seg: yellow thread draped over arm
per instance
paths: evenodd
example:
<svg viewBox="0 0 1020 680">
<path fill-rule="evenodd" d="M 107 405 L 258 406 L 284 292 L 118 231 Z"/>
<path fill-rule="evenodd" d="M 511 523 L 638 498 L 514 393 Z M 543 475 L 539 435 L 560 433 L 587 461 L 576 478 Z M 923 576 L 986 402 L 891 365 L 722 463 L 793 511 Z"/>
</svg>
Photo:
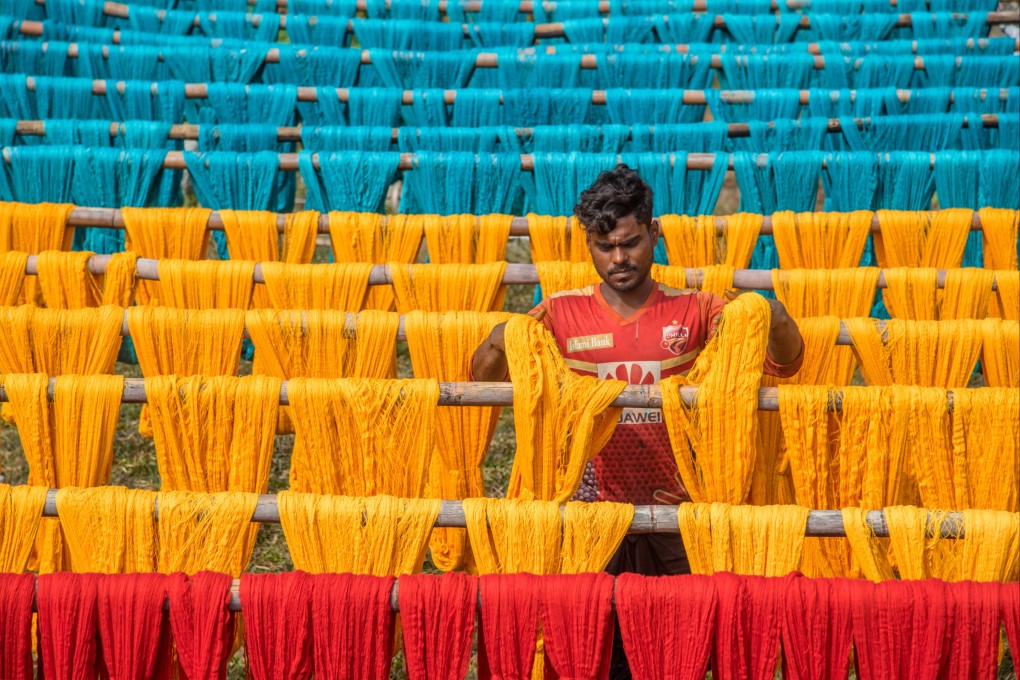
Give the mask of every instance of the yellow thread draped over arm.
<svg viewBox="0 0 1020 680">
<path fill-rule="evenodd" d="M 1002 321 L 995 319 L 987 319 L 981 323 L 982 345 L 982 366 L 986 382 L 990 387 L 1020 387 L 1020 321 Z"/>
<path fill-rule="evenodd" d="M 963 547 L 960 565 L 960 579 L 978 581 L 996 581 L 1004 583 L 1015 582 L 1020 574 L 1020 513 L 989 510 L 963 510 L 963 521 L 965 534 L 962 540 Z"/>
<path fill-rule="evenodd" d="M 728 571 L 742 575 L 783 576 L 799 568 L 802 559 L 805 531 L 809 509 L 789 505 L 751 506 L 718 503 L 684 503 L 678 507 L 678 522 L 684 543 L 688 550 L 692 573 L 709 574 L 719 571 Z"/>
<path fill-rule="evenodd" d="M 437 412 L 436 446 L 432 456 L 426 493 L 429 497 L 451 500 L 485 496 L 481 465 L 486 455 L 501 411 L 500 407 L 440 406 Z M 487 337 L 493 326 L 508 319 L 509 315 L 500 313 L 450 312 L 441 314 L 417 311 L 406 314 L 405 325 L 408 347 L 415 376 L 443 381 L 466 381 L 469 377 L 469 363 L 475 348 Z M 463 567 L 467 556 L 467 537 L 464 529 L 436 529 L 431 538 L 432 559 L 441 570 L 448 571 Z"/>
<path fill-rule="evenodd" d="M 698 358 L 688 377 L 676 376 L 660 381 L 663 403 L 663 412 L 673 450 L 684 485 L 694 501 L 743 503 L 749 492 L 754 462 L 758 454 L 757 399 L 767 344 L 771 313 L 768 302 L 758 294 L 748 293 L 725 305 L 717 332 Z M 680 400 L 679 387 L 689 383 L 700 384 L 696 405 L 689 407 Z"/>
<path fill-rule="evenodd" d="M 481 264 L 441 264 L 403 265 L 390 262 L 390 267 L 397 310 L 402 313 L 418 310 L 437 312 L 456 311 L 468 311 L 483 312 L 498 311 L 497 304 L 502 302 L 500 293 L 506 261 Z"/>
<path fill-rule="evenodd" d="M 353 497 L 307 494 L 284 491 L 277 495 L 282 527 L 295 568 L 311 573 L 350 573 L 380 576 L 397 576 L 420 572 L 431 531 L 440 510 L 440 500 L 395 498 L 391 496 Z"/>
<path fill-rule="evenodd" d="M 0 483 L 0 573 L 20 573 L 26 570 L 32 550 L 36 543 L 37 533 L 40 527 L 47 488 L 43 486 L 12 486 Z"/>
<path fill-rule="evenodd" d="M 29 254 L 18 251 L 0 252 L 0 306 L 10 306 L 18 304 L 26 275 L 26 270 Z"/>
<path fill-rule="evenodd" d="M 219 261 L 159 260 L 159 296 L 151 304 L 182 308 L 199 309 L 246 309 L 251 306 L 254 283 L 255 262 L 237 260 Z"/>
<path fill-rule="evenodd" d="M 847 213 L 796 213 L 787 211 L 772 214 L 772 225 L 781 269 L 831 269 L 856 267 L 860 262 L 871 225 L 873 214 L 869 211 L 859 211 Z"/>
<path fill-rule="evenodd" d="M 660 222 L 668 260 L 671 266 L 690 268 L 698 268 L 718 264 L 718 239 L 714 216 L 708 215 L 691 216 L 683 215 L 662 215 Z"/>
<path fill-rule="evenodd" d="M 415 261 L 421 247 L 425 217 L 420 215 L 393 215 L 384 219 L 380 214 L 331 212 L 329 216 L 329 227 L 336 263 L 357 263 L 382 264 L 390 262 L 409 264 Z M 388 286 L 373 286 L 366 299 L 365 308 L 392 311 L 394 301 L 392 288 Z"/>
<path fill-rule="evenodd" d="M 265 282 L 264 286 L 271 306 L 276 309 L 332 309 L 348 311 L 358 311 L 364 308 L 369 294 L 369 283 L 372 267 L 370 263 L 310 264 L 262 263 L 262 271 Z"/>
<path fill-rule="evenodd" d="M 154 518 L 155 491 L 132 489 L 116 486 L 104 486 L 91 488 L 64 488 L 57 492 L 56 502 L 61 528 L 68 548 L 69 560 L 64 566 L 72 571 L 111 574 L 155 572 L 158 553 L 156 538 L 156 522 Z"/>
<path fill-rule="evenodd" d="M 553 337 L 541 324 L 528 316 L 515 315 L 507 323 L 504 334 L 509 370 L 513 385 L 516 441 L 517 445 L 507 495 L 514 498 L 528 492 L 541 499 L 564 503 L 576 492 L 587 462 L 600 452 L 614 431 L 621 409 L 608 406 L 625 388 L 625 382 L 576 375 L 566 366 Z"/>
<path fill-rule="evenodd" d="M 157 529 L 159 547 L 158 572 L 165 573 L 180 571 L 190 575 L 205 570 L 224 572 L 237 579 L 247 566 L 250 556 L 247 537 L 251 529 L 251 519 L 257 504 L 257 495 L 253 493 L 227 492 L 209 494 L 184 491 L 160 491 L 157 495 L 159 514 Z"/>
<path fill-rule="evenodd" d="M 983 249 L 983 261 L 985 269 L 994 270 L 1016 270 L 1018 265 L 1017 253 L 1018 233 L 1020 233 L 1020 211 L 985 207 L 978 211 L 982 225 Z"/>
<path fill-rule="evenodd" d="M 421 497 L 426 487 L 431 455 L 434 449 L 436 416 L 439 394 L 438 381 L 432 380 L 310 379 L 296 378 L 288 382 L 288 394 L 296 433 L 290 471 L 291 489 L 296 491 L 354 496 L 386 494 L 412 498 Z"/>
<path fill-rule="evenodd" d="M 583 262 L 549 261 L 536 261 L 536 267 L 543 295 L 547 297 L 563 291 L 579 289 L 600 283 L 601 279 L 590 260 Z"/>
<path fill-rule="evenodd" d="M 563 513 L 563 528 L 561 574 L 572 574 L 598 572 L 604 570 L 622 542 L 633 521 L 634 508 L 631 504 L 604 502 L 568 502 Z"/>
</svg>

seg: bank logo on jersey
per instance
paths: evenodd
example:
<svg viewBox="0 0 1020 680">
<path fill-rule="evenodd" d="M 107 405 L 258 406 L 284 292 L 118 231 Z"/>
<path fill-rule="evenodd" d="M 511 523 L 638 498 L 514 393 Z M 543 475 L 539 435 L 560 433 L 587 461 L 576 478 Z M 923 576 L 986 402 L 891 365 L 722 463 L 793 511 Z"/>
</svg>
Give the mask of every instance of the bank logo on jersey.
<svg viewBox="0 0 1020 680">
<path fill-rule="evenodd" d="M 661 348 L 670 351 L 673 355 L 678 356 L 684 351 L 689 339 L 689 329 L 685 326 L 679 325 L 675 320 L 672 325 L 662 327 L 662 339 L 660 344 Z"/>
<path fill-rule="evenodd" d="M 567 345 L 566 349 L 567 353 L 589 350 L 614 348 L 614 338 L 612 333 L 594 335 L 574 337 L 567 339 Z"/>
</svg>

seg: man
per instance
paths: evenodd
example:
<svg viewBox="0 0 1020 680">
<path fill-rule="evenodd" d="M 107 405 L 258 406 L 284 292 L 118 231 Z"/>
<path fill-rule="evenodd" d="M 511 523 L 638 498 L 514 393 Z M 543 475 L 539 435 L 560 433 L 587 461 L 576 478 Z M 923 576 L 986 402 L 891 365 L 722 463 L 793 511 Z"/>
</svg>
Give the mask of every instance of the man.
<svg viewBox="0 0 1020 680">
<path fill-rule="evenodd" d="M 673 290 L 650 278 L 654 248 L 660 236 L 659 221 L 652 219 L 653 199 L 651 188 L 631 169 L 622 164 L 602 174 L 580 197 L 573 216 L 585 227 L 588 248 L 602 284 L 552 295 L 532 311 L 555 337 L 568 366 L 578 374 L 623 380 L 631 384 L 656 384 L 661 378 L 687 373 L 717 326 L 725 300 L 706 292 Z M 575 500 L 624 502 L 637 505 L 677 503 L 685 498 L 661 410 L 625 409 L 609 442 L 588 465 Z M 609 573 L 631 572 L 652 575 L 688 573 L 687 557 L 677 534 L 628 535 L 608 566 Z M 780 302 L 771 299 L 772 317 L 764 372 L 785 378 L 796 373 L 803 359 L 803 341 L 796 325 Z M 496 326 L 472 357 L 472 378 L 483 381 L 506 381 L 508 374 L 502 324 Z M 629 677 L 621 649 L 614 649 L 612 678 Z"/>
</svg>

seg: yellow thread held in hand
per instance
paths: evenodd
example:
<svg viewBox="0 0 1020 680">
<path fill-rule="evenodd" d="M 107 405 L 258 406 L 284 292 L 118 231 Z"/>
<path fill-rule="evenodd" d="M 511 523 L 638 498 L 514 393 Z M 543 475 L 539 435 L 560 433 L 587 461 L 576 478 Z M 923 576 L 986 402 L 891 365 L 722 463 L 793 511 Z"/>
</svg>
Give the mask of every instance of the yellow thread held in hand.
<svg viewBox="0 0 1020 680">
<path fill-rule="evenodd" d="M 688 377 L 676 376 L 661 381 L 664 416 L 681 477 L 693 500 L 741 503 L 747 498 L 757 449 L 757 417 L 758 395 L 767 345 L 771 314 L 769 303 L 759 295 L 748 293 L 725 305 L 717 332 L 698 358 Z M 696 404 L 690 408 L 680 400 L 679 387 L 691 383 L 700 385 Z"/>
<path fill-rule="evenodd" d="M 571 498 L 579 486 L 584 469 L 590 459 L 599 453 L 614 431 L 621 409 L 609 405 L 623 390 L 625 383 L 575 375 L 566 365 L 553 336 L 538 322 L 528 316 L 516 315 L 507 322 L 504 333 L 508 365 L 514 393 L 516 449 L 507 496 L 518 497 L 529 493 L 540 499 L 562 503 Z"/>
</svg>

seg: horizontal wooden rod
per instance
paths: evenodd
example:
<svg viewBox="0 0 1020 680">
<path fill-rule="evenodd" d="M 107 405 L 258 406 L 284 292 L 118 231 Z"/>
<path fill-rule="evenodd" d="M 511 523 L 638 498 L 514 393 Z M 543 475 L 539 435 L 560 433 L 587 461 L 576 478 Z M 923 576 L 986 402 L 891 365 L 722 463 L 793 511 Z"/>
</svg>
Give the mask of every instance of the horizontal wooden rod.
<svg viewBox="0 0 1020 680">
<path fill-rule="evenodd" d="M 122 230 L 126 227 L 120 209 L 77 207 L 72 210 L 68 223 L 69 227 L 101 228 Z M 513 217 L 511 224 L 510 236 L 526 237 L 530 235 L 528 220 L 524 217 Z M 208 221 L 207 229 L 211 231 L 223 231 L 223 223 L 220 214 L 214 210 Z M 318 234 L 329 234 L 329 218 L 327 214 L 322 214 L 319 219 Z M 760 234 L 773 234 L 772 216 L 766 215 L 763 219 Z M 716 217 L 715 222 L 718 234 L 725 236 L 727 217 Z M 980 215 L 976 210 L 973 215 L 971 231 L 982 231 Z M 277 214 L 277 227 L 280 234 L 285 232 L 286 214 Z M 871 231 L 876 234 L 881 232 L 877 216 L 872 219 Z M 836 213 L 824 213 L 829 216 Z M 389 218 L 383 217 L 384 222 Z M 568 222 L 573 218 L 568 218 Z"/>
<path fill-rule="evenodd" d="M 24 21 L 18 24 L 19 34 L 33 37 L 42 37 L 44 33 L 44 23 L 36 21 Z M 703 45 L 707 43 L 678 43 L 672 44 L 662 43 L 657 45 L 663 52 L 690 53 L 693 46 Z M 519 52 L 542 54 L 555 54 L 559 53 L 556 45 L 536 45 L 528 47 L 518 48 Z M 806 53 L 814 55 L 823 55 L 822 44 L 817 42 L 804 42 L 794 44 L 803 48 Z M 476 61 L 476 67 L 495 67 L 496 53 L 480 53 L 484 60 Z M 743 55 L 744 53 L 734 49 L 743 45 L 739 43 L 726 43 L 713 45 L 720 53 L 734 52 Z M 967 42 L 969 50 L 980 46 L 982 41 L 1008 39 L 1007 35 L 993 38 L 969 38 Z M 594 64 L 594 55 L 587 54 L 582 57 L 582 68 L 596 68 L 585 64 Z M 912 40 L 910 54 L 918 54 L 918 40 Z M 120 46 L 119 31 L 115 31 L 112 43 Z M 367 59 L 367 51 L 362 51 L 362 63 L 371 63 Z M 853 45 L 858 42 L 871 42 L 869 41 L 841 41 L 841 44 Z M 1015 51 L 1020 49 L 1020 39 L 1015 39 Z M 279 48 L 270 48 L 271 55 Z M 278 60 L 278 51 L 272 58 Z M 107 53 L 104 49 L 104 58 Z"/>
<path fill-rule="evenodd" d="M 491 69 L 499 67 L 499 52 L 481 52 L 476 55 L 474 68 Z M 722 55 L 726 51 L 722 50 L 715 54 L 693 54 L 691 60 L 692 65 L 696 65 L 701 58 L 708 58 L 712 69 L 719 70 L 723 69 Z M 581 54 L 579 69 L 586 70 L 598 70 L 598 60 L 595 54 Z M 269 48 L 264 57 L 263 64 L 280 64 L 280 48 Z M 79 43 L 69 43 L 67 49 L 67 57 L 73 59 L 79 58 L 81 49 Z M 826 66 L 825 57 L 820 54 L 814 54 L 814 70 L 824 70 Z M 360 63 L 364 65 L 372 65 L 370 50 L 361 50 Z M 920 71 L 925 70 L 924 56 L 916 56 L 914 62 L 914 69 Z M 104 45 L 101 52 L 103 60 L 109 58 L 110 46 Z M 884 59 L 888 55 L 868 55 L 862 58 Z M 47 51 L 49 43 L 45 41 L 42 45 L 43 52 Z M 157 61 L 165 61 L 161 51 L 157 56 Z M 1015 44 L 1020 48 L 1020 39 L 1016 39 Z M 1009 55 L 1002 55 L 1002 59 L 1009 59 Z M 758 55 L 735 55 L 739 56 L 760 56 Z M 421 53 L 427 56 L 429 52 L 425 51 Z M 777 54 L 769 57 L 782 57 Z M 229 48 L 209 48 L 213 49 L 231 49 Z M 301 53 L 306 51 L 301 49 Z"/>
<path fill-rule="evenodd" d="M 21 136 L 46 137 L 46 120 L 17 120 L 14 134 Z M 167 137 L 179 140 L 198 140 L 203 126 L 195 124 L 173 124 Z M 302 142 L 302 133 L 305 126 L 297 126 L 281 126 L 276 128 L 277 142 Z M 750 125 L 746 123 L 729 123 L 727 127 L 727 137 L 732 138 L 750 138 Z M 980 116 L 982 128 L 999 128 L 999 114 L 970 114 Z M 842 119 L 838 118 L 826 119 L 826 133 L 839 133 L 843 131 Z M 123 135 L 124 123 L 118 122 L 109 122 L 109 133 L 112 138 Z M 398 141 L 400 130 L 418 130 L 423 128 L 410 126 L 403 128 L 391 128 L 390 133 L 391 144 Z M 534 132 L 534 128 L 514 127 L 514 133 L 519 137 L 530 137 Z M 871 119 L 867 118 L 853 118 L 857 129 L 864 129 Z M 962 124 L 963 130 L 970 127 L 969 116 L 964 116 Z M 656 125 L 649 128 L 654 136 Z M 313 130 L 321 126 L 306 126 Z M 775 123 L 770 121 L 769 126 L 774 127 Z M 449 130 L 459 128 L 442 128 Z"/>
<path fill-rule="evenodd" d="M 773 290 L 772 270 L 737 269 L 734 273 L 733 287 L 737 289 L 752 290 Z M 532 264 L 507 263 L 502 281 L 503 285 L 536 285 L 540 283 L 536 266 Z M 158 259 L 138 258 L 136 262 L 136 275 L 139 280 L 159 281 Z M 393 281 L 389 265 L 373 265 L 369 280 L 369 285 L 391 285 Z M 95 275 L 105 274 L 111 255 L 93 255 L 88 262 L 88 271 Z M 685 268 L 687 283 L 699 288 L 703 281 L 703 270 L 695 268 Z M 37 256 L 29 254 L 26 266 L 26 275 L 38 275 Z M 260 263 L 255 263 L 253 278 L 254 283 L 265 283 Z M 944 286 L 946 270 L 938 270 L 937 284 L 940 289 Z M 879 273 L 877 288 L 882 289 L 886 287 L 884 271 Z M 992 290 L 998 290 L 993 279 Z"/>
<path fill-rule="evenodd" d="M 534 23 L 534 39 L 566 37 L 564 22 Z M 263 22 L 276 21 L 278 30 L 287 31 L 287 14 L 252 14 L 251 25 L 258 29 Z M 986 19 L 986 25 L 1003 24 L 1020 24 L 1020 12 L 1007 12 L 989 12 Z M 103 13 L 108 16 L 125 19 L 130 17 L 130 5 L 110 2 L 105 2 Z M 912 15 L 907 13 L 897 15 L 895 27 L 907 27 L 912 25 Z M 726 22 L 723 15 L 714 14 L 713 27 L 717 29 L 726 29 Z M 809 15 L 802 15 L 797 28 L 811 29 L 811 20 Z M 36 35 L 43 35 L 42 22 L 32 22 L 24 21 L 21 26 L 28 25 L 29 30 L 36 30 L 35 24 L 39 24 Z M 460 24 L 465 37 L 470 36 L 472 28 L 471 24 Z M 350 19 L 344 29 L 347 34 L 354 34 L 354 23 Z M 192 26 L 199 27 L 202 13 L 196 13 L 192 21 Z M 119 28 L 113 35 L 115 45 L 119 43 Z M 216 12 L 203 13 L 214 21 Z M 953 16 L 966 18 L 968 13 L 958 13 Z M 603 24 L 608 25 L 609 18 L 602 18 Z M 309 19 L 318 19 L 318 16 L 310 16 Z M 328 15 L 323 15 L 325 19 L 333 18 Z"/>
<path fill-rule="evenodd" d="M 109 16 L 128 17 L 128 5 L 112 2 L 106 2 L 104 6 L 104 14 Z M 460 10 L 466 13 L 477 13 L 481 11 L 482 0 L 471 0 L 460 4 Z M 533 14 L 535 9 L 535 2 L 531 0 L 522 0 L 518 6 L 518 13 L 525 14 Z M 785 1 L 782 6 L 783 11 L 797 11 L 804 8 L 806 3 L 809 8 L 809 3 L 793 1 Z M 709 0 L 694 0 L 692 7 L 693 13 L 706 13 L 709 8 Z M 608 15 L 612 12 L 609 0 L 598 0 L 598 13 Z M 437 12 L 444 15 L 448 14 L 449 0 L 440 0 L 437 4 Z M 548 13 L 555 13 L 557 9 L 557 2 L 541 2 L 543 9 Z M 368 0 L 356 0 L 355 9 L 360 12 L 368 12 Z M 288 5 L 288 0 L 277 0 L 276 5 L 279 13 L 283 14 L 287 13 Z M 780 12 L 780 5 L 776 0 L 772 0 L 770 7 L 771 12 Z M 47 0 L 35 0 L 36 5 L 45 6 Z M 889 0 L 890 7 L 897 7 L 897 0 Z M 385 6 L 388 11 L 391 6 L 391 2 L 386 2 Z M 246 11 L 250 8 L 246 2 Z"/>
<path fill-rule="evenodd" d="M 513 406 L 513 386 L 511 382 L 440 382 L 438 406 Z M 627 385 L 611 405 L 624 408 L 661 409 L 663 404 L 659 385 Z M 147 403 L 144 378 L 125 378 L 121 404 Z M 758 389 L 758 411 L 775 412 L 779 410 L 778 387 L 763 387 Z M 681 401 L 690 406 L 695 405 L 699 388 L 695 386 L 681 386 L 678 391 Z M 842 391 L 835 387 L 830 394 L 829 411 L 840 412 L 842 403 Z M 289 406 L 288 383 L 285 379 L 281 387 L 279 405 Z M 52 400 L 54 394 L 56 378 L 50 377 L 47 395 Z M 953 390 L 946 390 L 948 410 L 953 410 Z M 0 385 L 0 402 L 10 401 L 5 387 Z"/>
<path fill-rule="evenodd" d="M 848 346 L 852 345 L 851 337 L 844 321 L 840 320 L 840 330 L 835 343 L 838 346 Z M 357 331 L 356 312 L 347 312 L 345 327 L 348 333 L 356 335 Z M 400 314 L 396 336 L 396 340 L 401 343 L 407 340 L 405 325 L 405 314 Z M 122 323 L 121 332 L 122 337 L 131 337 L 127 318 L 129 313 L 125 311 L 124 319 Z M 879 329 L 884 332 L 885 326 L 885 320 L 873 319 Z M 244 328 L 243 337 L 249 339 L 251 337 L 247 327 Z M 307 326 L 303 323 L 303 329 L 307 330 Z M 303 314 L 304 310 L 296 310 Z"/>
<path fill-rule="evenodd" d="M 718 153 L 689 153 L 684 166 L 689 170 L 706 171 L 714 169 Z M 188 169 L 183 151 L 167 151 L 162 165 L 162 169 L 179 170 Z M 278 171 L 287 172 L 298 172 L 300 153 L 278 153 Z M 412 171 L 416 169 L 417 154 L 400 152 L 397 170 Z M 532 173 L 535 167 L 535 154 L 519 154 L 521 172 Z M 312 152 L 312 165 L 316 170 L 320 169 L 319 154 L 331 152 Z M 3 147 L 3 159 L 5 163 L 10 163 L 12 147 Z M 721 154 L 727 158 L 727 170 L 734 170 L 733 154 Z M 754 154 L 757 162 L 766 163 L 769 153 Z M 929 156 L 929 167 L 934 168 L 937 152 L 931 152 Z M 677 160 L 675 154 L 668 154 L 671 168 Z M 616 154 L 617 162 L 622 162 L 624 155 Z M 823 159 L 822 168 L 827 168 L 827 161 Z M 876 151 L 875 156 L 882 155 Z"/>
<path fill-rule="evenodd" d="M 635 513 L 629 534 L 650 533 L 667 533 L 678 534 L 676 506 L 635 506 Z M 841 510 L 810 510 L 806 524 L 804 536 L 824 538 L 845 536 Z M 936 521 L 940 522 L 939 529 L 944 539 L 966 539 L 962 512 L 948 512 L 940 515 L 928 514 L 929 525 Z M 441 510 L 434 527 L 464 527 L 463 512 L 460 502 L 442 501 Z M 888 526 L 883 511 L 873 510 L 867 512 L 865 520 L 876 537 L 889 537 Z M 228 610 L 237 613 L 243 612 L 243 604 L 240 591 L 240 578 L 231 581 Z M 47 494 L 42 517 L 58 517 L 56 510 L 56 489 L 50 489 Z M 390 596 L 391 611 L 399 612 L 399 578 L 393 584 Z M 637 523 L 646 521 L 646 516 L 648 522 L 656 528 L 641 532 L 634 529 Z M 261 509 L 257 507 L 252 522 L 273 523 L 274 519 L 257 519 Z M 483 583 L 479 582 L 476 609 L 481 609 Z M 268 497 L 275 507 L 275 496 L 261 495 L 258 502 L 260 507 Z M 462 521 L 458 524 L 449 523 L 446 514 L 451 518 L 457 513 Z M 166 598 L 163 605 L 164 612 L 170 610 L 170 600 Z M 615 577 L 612 604 L 615 611 L 615 594 L 616 582 Z M 36 601 L 33 597 L 32 610 L 36 612 Z M 159 511 L 154 507 L 154 515 Z"/>
<path fill-rule="evenodd" d="M 757 90 L 713 90 L 718 92 L 722 101 L 732 104 L 751 103 Z M 714 88 L 706 90 L 674 89 L 682 93 L 682 105 L 708 105 L 706 93 Z M 125 87 L 124 81 L 105 80 L 91 80 L 91 87 L 93 96 L 105 96 L 111 83 L 122 94 Z M 208 83 L 184 83 L 185 99 L 208 99 Z M 297 88 L 297 102 L 317 102 L 320 88 L 302 86 Z M 607 90 L 591 90 L 591 105 L 607 105 Z M 347 103 L 351 89 L 379 89 L 377 88 L 332 88 L 336 95 L 338 101 Z M 403 90 L 401 96 L 401 105 L 412 105 L 415 99 L 415 90 Z M 456 104 L 458 89 L 447 89 L 443 91 L 445 104 Z M 800 105 L 807 105 L 812 95 L 812 89 L 798 90 Z M 905 103 L 910 100 L 912 89 L 898 89 L 896 93 L 899 100 Z M 1009 97 L 1009 88 L 998 88 L 999 100 L 1006 101 Z M 27 76 L 26 87 L 28 91 L 35 91 L 35 76 Z M 821 91 L 813 90 L 817 96 L 829 96 L 838 95 L 838 90 Z M 149 84 L 151 94 L 156 95 L 159 91 L 158 83 L 154 82 Z M 985 96 L 993 96 L 997 89 L 988 88 Z M 950 92 L 949 102 L 955 102 L 955 92 Z M 851 91 L 851 101 L 855 100 L 857 91 Z M 500 104 L 504 103 L 501 95 Z"/>
<path fill-rule="evenodd" d="M 679 534 L 676 505 L 639 505 L 634 507 L 634 516 L 627 534 L 668 533 Z M 811 510 L 807 520 L 804 535 L 810 537 L 842 537 L 846 536 L 841 510 Z M 466 520 L 461 501 L 443 500 L 434 528 L 465 528 Z M 259 523 L 281 523 L 276 494 L 260 494 L 251 521 Z M 963 515 L 957 511 L 942 515 L 941 532 L 943 538 L 964 538 Z M 882 510 L 872 510 L 867 513 L 867 522 L 876 536 L 887 537 L 890 532 Z M 48 518 L 59 517 L 56 500 L 58 489 L 48 489 L 42 515 Z M 158 500 L 153 509 L 154 518 L 158 518 Z M 933 521 L 936 517 L 930 514 L 929 521 Z"/>
</svg>

